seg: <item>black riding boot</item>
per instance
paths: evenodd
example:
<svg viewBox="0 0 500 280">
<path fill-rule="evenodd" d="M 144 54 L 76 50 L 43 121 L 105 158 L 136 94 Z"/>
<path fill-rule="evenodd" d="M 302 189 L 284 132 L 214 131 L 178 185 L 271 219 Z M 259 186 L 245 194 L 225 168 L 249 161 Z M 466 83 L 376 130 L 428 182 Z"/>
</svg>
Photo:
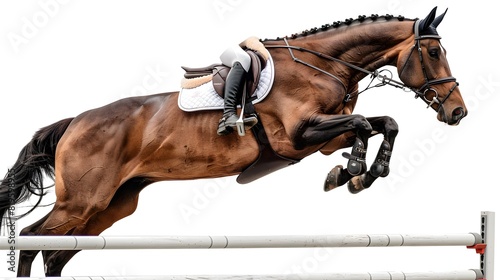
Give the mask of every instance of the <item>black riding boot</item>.
<svg viewBox="0 0 500 280">
<path fill-rule="evenodd" d="M 219 135 L 226 135 L 232 132 L 236 126 L 236 121 L 238 120 L 238 116 L 236 114 L 236 108 L 237 104 L 238 96 L 241 96 L 240 92 L 242 91 L 243 85 L 247 73 L 239 62 L 235 62 L 227 77 L 225 82 L 224 97 L 224 108 L 223 115 L 219 122 L 217 133 Z M 250 128 L 257 123 L 257 119 L 254 117 L 250 117 L 244 119 L 245 128 Z"/>
</svg>

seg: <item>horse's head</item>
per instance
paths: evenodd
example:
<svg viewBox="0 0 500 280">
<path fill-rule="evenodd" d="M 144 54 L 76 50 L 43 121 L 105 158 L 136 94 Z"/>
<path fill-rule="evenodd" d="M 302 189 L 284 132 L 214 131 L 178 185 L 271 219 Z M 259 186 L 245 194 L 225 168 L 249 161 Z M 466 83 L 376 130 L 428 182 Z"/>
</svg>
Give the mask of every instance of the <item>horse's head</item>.
<svg viewBox="0 0 500 280">
<path fill-rule="evenodd" d="M 455 78 L 452 75 L 446 57 L 446 51 L 441 45 L 439 36 L 436 29 L 441 22 L 445 15 L 446 11 L 441 15 L 436 17 L 436 6 L 424 20 L 416 20 L 414 27 L 414 41 L 407 48 L 400 52 L 397 63 L 399 76 L 402 81 L 416 93 L 416 97 L 419 97 L 427 103 L 428 107 L 432 107 L 437 113 L 437 119 L 450 125 L 458 125 L 461 119 L 467 115 L 467 110 L 462 97 Z"/>
</svg>

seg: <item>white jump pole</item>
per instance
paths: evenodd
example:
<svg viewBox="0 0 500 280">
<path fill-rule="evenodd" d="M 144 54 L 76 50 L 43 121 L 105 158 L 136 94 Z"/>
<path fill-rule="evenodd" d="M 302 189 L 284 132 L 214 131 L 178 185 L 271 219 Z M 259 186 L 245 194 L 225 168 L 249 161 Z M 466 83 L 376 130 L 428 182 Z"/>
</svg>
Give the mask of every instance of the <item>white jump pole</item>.
<svg viewBox="0 0 500 280">
<path fill-rule="evenodd" d="M 473 246 L 481 242 L 481 235 L 476 233 L 466 234 L 432 235 L 375 234 L 333 235 L 314 235 L 304 236 L 300 235 L 280 236 L 19 236 L 15 238 L 15 250 L 90 250 L 113 249 L 209 249 L 252 248 L 299 248 L 322 247 L 386 247 L 409 246 Z M 0 250 L 8 250 L 12 246 L 8 237 L 0 237 Z"/>
<path fill-rule="evenodd" d="M 196 236 L 170 237 L 146 236 L 140 237 L 70 236 L 34 236 L 0 237 L 0 250 L 90 250 L 113 249 L 219 249 L 242 248 L 298 248 L 321 247 L 383 247 L 406 246 L 465 246 L 476 249 L 480 256 L 480 269 L 448 272 L 414 272 L 410 273 L 400 272 L 344 273 L 265 275 L 208 275 L 136 276 L 88 276 L 66 277 L 32 278 L 27 279 L 50 280 L 140 280 L 150 280 L 154 279 L 163 280 L 235 280 L 250 279 L 261 280 L 265 279 L 306 280 L 449 280 L 494 280 L 494 250 L 495 212 L 482 211 L 481 216 L 481 233 L 438 235 L 367 234 L 349 235 L 327 235 L 305 236 L 300 235 L 282 236 Z"/>
<path fill-rule="evenodd" d="M 477 280 L 482 279 L 482 275 L 480 271 L 476 270 L 466 270 L 462 271 L 440 272 L 409 273 L 401 272 L 376 272 L 354 273 L 328 273 L 306 274 L 270 275 L 182 275 L 160 276 L 84 276 L 66 277 L 28 278 L 31 280 Z M 20 278 L 11 278 L 6 280 L 15 280 Z"/>
</svg>

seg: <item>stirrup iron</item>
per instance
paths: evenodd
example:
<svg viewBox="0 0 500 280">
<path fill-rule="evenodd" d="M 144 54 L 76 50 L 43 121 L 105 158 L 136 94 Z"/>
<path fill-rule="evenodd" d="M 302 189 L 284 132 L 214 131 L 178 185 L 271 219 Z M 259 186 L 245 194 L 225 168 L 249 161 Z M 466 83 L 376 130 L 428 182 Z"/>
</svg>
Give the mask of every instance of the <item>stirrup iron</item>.
<svg viewBox="0 0 500 280">
<path fill-rule="evenodd" d="M 245 136 L 246 132 L 245 134 L 244 119 L 244 114 L 246 102 L 246 82 L 243 87 L 242 102 L 241 106 L 241 110 L 239 118 L 236 122 L 236 125 L 239 137 L 240 136 Z"/>
<path fill-rule="evenodd" d="M 252 115 L 248 117 L 244 117 L 245 112 L 246 100 L 246 83 L 243 88 L 244 89 L 244 93 L 242 97 L 241 111 L 238 119 L 236 122 L 236 126 L 238 133 L 239 136 L 245 136 L 246 133 L 245 130 L 252 128 L 258 121 L 257 117 L 253 114 Z"/>
</svg>

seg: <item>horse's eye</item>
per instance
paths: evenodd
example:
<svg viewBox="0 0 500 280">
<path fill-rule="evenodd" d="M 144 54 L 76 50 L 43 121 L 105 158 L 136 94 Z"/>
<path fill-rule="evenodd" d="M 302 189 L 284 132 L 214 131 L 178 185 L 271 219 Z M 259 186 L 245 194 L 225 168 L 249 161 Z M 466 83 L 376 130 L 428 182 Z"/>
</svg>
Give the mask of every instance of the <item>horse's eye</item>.
<svg viewBox="0 0 500 280">
<path fill-rule="evenodd" d="M 435 59 L 439 58 L 439 50 L 437 49 L 431 49 L 428 51 L 429 55 L 433 58 L 437 58 Z"/>
</svg>

